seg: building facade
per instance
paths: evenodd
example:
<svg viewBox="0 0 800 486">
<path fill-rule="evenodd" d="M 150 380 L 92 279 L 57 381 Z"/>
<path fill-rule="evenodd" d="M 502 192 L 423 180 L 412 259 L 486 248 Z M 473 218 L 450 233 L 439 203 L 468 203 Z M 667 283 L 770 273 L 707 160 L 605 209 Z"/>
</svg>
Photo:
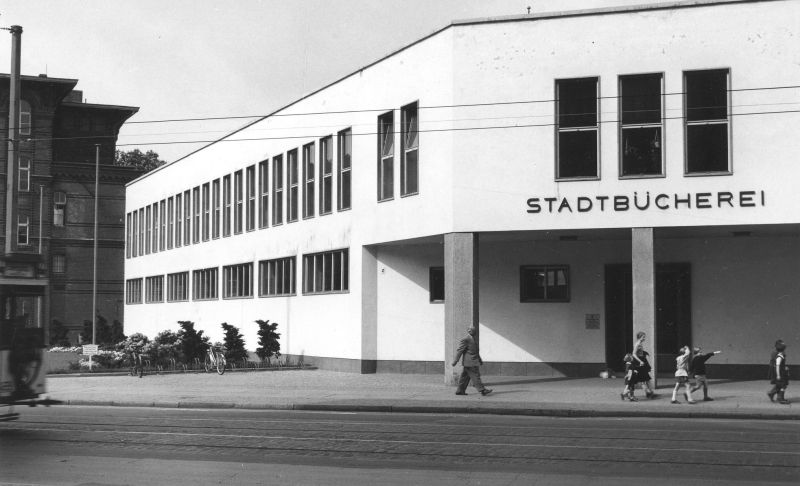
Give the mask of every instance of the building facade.
<svg viewBox="0 0 800 486">
<path fill-rule="evenodd" d="M 644 331 L 658 371 L 671 374 L 678 349 L 685 344 L 724 350 L 713 361 L 713 376 L 762 377 L 773 342 L 782 337 L 790 346 L 799 344 L 800 199 L 793 183 L 800 175 L 796 136 L 800 54 L 793 44 L 798 34 L 798 3 L 777 1 L 698 1 L 456 22 L 229 135 L 223 139 L 128 184 L 126 203 L 126 331 L 152 335 L 188 319 L 219 341 L 222 321 L 239 326 L 251 351 L 257 346 L 257 318 L 279 323 L 282 352 L 336 370 L 443 373 L 452 381 L 449 361 L 466 325 L 478 325 L 485 372 L 492 374 L 591 376 L 606 368 L 619 369 L 637 331 Z"/>
<path fill-rule="evenodd" d="M 4 230 L 2 237 L 5 250 L 0 259 L 0 308 L 3 320 L 16 322 L 25 326 L 45 329 L 45 340 L 49 339 L 50 325 L 56 321 L 67 328 L 69 339 L 76 344 L 84 322 L 92 320 L 95 177 L 95 162 L 99 156 L 97 312 L 110 322 L 123 320 L 124 201 L 126 184 L 141 173 L 133 169 L 113 166 L 118 132 L 124 121 L 137 112 L 139 108 L 85 103 L 81 91 L 74 90 L 78 80 L 39 76 L 20 76 L 19 122 L 16 127 L 16 150 L 0 152 L 3 181 L 0 216 Z M 0 129 L 9 132 L 9 115 L 10 75 L 0 75 Z M 18 159 L 9 164 L 9 154 Z"/>
</svg>

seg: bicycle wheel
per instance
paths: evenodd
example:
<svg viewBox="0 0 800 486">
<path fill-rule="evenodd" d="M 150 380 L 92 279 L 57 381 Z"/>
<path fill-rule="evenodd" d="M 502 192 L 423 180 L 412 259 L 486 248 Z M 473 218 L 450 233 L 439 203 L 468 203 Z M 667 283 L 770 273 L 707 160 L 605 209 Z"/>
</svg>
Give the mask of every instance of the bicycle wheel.
<svg viewBox="0 0 800 486">
<path fill-rule="evenodd" d="M 220 375 L 224 374 L 226 365 L 226 361 L 224 355 L 220 354 L 217 355 L 216 364 L 216 369 L 218 374 Z"/>
</svg>

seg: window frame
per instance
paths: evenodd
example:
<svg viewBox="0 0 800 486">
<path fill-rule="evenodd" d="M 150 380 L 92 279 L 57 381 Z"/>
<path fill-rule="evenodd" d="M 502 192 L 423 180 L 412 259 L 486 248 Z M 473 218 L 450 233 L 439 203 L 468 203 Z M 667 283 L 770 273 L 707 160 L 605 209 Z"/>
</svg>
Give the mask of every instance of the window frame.
<svg viewBox="0 0 800 486">
<path fill-rule="evenodd" d="M 32 161 L 31 157 L 23 154 L 18 157 L 18 182 L 17 187 L 19 192 L 31 192 L 31 183 Z"/>
<path fill-rule="evenodd" d="M 258 261 L 258 293 L 259 297 L 284 297 L 296 295 L 296 256 L 292 256 Z"/>
<path fill-rule="evenodd" d="M 231 174 L 223 176 L 222 192 L 223 196 L 222 209 L 222 233 L 223 237 L 227 237 L 231 236 L 232 224 L 232 183 Z"/>
<path fill-rule="evenodd" d="M 571 301 L 571 278 L 569 265 L 563 264 L 528 264 L 519 266 L 519 280 L 520 303 L 567 303 Z M 544 291 L 544 297 L 540 298 L 525 296 L 531 292 L 526 293 L 527 287 L 524 273 L 526 270 L 536 272 L 544 272 L 546 280 L 549 272 L 563 271 L 566 282 L 566 296 L 549 298 L 547 295 L 547 284 L 543 287 Z"/>
<path fill-rule="evenodd" d="M 185 302 L 189 301 L 189 289 L 190 285 L 189 280 L 189 271 L 184 271 L 167 274 L 167 279 L 166 302 Z"/>
<path fill-rule="evenodd" d="M 272 185 L 273 183 L 272 225 L 277 226 L 283 224 L 283 197 L 284 193 L 283 162 L 283 154 L 279 154 L 272 158 Z"/>
<path fill-rule="evenodd" d="M 287 223 L 297 222 L 299 217 L 299 176 L 298 172 L 299 168 L 299 153 L 297 148 L 287 151 L 287 184 L 288 188 L 287 201 Z"/>
<path fill-rule="evenodd" d="M 202 214 L 201 207 L 200 186 L 195 186 L 192 190 L 192 244 L 198 244 L 201 240 L 201 222 Z"/>
<path fill-rule="evenodd" d="M 184 210 L 183 208 L 184 214 L 183 213 L 184 222 L 184 234 L 183 236 L 184 246 L 190 246 L 192 243 L 192 221 L 191 190 L 185 190 L 183 194 L 184 194 Z"/>
<path fill-rule="evenodd" d="M 717 68 L 715 69 L 705 69 L 685 70 L 682 74 L 683 91 L 684 149 L 684 176 L 690 177 L 724 175 L 733 175 L 733 154 L 731 149 L 732 139 L 732 121 L 731 72 L 730 68 Z M 725 118 L 711 118 L 699 120 L 691 120 L 689 101 L 690 96 L 687 77 L 702 73 L 724 73 L 726 78 L 725 83 L 725 106 L 726 114 Z M 726 125 L 725 135 L 726 139 L 726 169 L 720 170 L 690 170 L 690 128 L 695 127 L 707 127 L 713 125 Z"/>
<path fill-rule="evenodd" d="M 213 209 L 212 218 L 212 228 L 211 235 L 212 239 L 217 239 L 220 237 L 221 221 L 221 214 L 222 210 L 221 203 L 221 183 L 220 178 L 212 180 L 212 205 Z"/>
<path fill-rule="evenodd" d="M 51 258 L 52 262 L 51 263 L 52 266 L 51 271 L 54 274 L 65 274 L 67 269 L 67 263 L 66 254 L 60 253 L 54 253 Z"/>
<path fill-rule="evenodd" d="M 26 215 L 17 214 L 17 246 L 30 246 L 30 217 Z"/>
<path fill-rule="evenodd" d="M 269 158 L 259 162 L 259 171 L 258 175 L 259 185 L 259 212 L 258 225 L 259 229 L 263 229 L 269 227 L 269 196 L 270 192 L 269 179 Z"/>
<path fill-rule="evenodd" d="M 378 116 L 377 159 L 377 198 L 378 202 L 389 201 L 394 199 L 394 155 L 395 148 L 394 111 L 391 110 Z M 384 147 L 388 141 L 390 147 Z"/>
<path fill-rule="evenodd" d="M 445 300 L 445 271 L 444 266 L 433 266 L 429 268 L 429 303 L 443 303 Z M 438 290 L 440 280 L 441 282 L 441 294 Z M 441 296 L 441 298 L 437 297 Z"/>
<path fill-rule="evenodd" d="M 305 254 L 303 256 L 303 272 L 302 291 L 303 295 L 321 295 L 328 294 L 349 293 L 349 248 Z M 338 277 L 339 289 L 335 288 L 336 266 L 337 261 L 339 264 Z M 327 289 L 326 284 L 331 284 Z"/>
<path fill-rule="evenodd" d="M 600 80 L 599 76 L 588 76 L 586 77 L 555 79 L 555 121 L 554 125 L 555 131 L 555 181 L 594 180 L 599 180 L 601 176 L 601 141 Z M 562 158 L 560 152 L 563 134 L 582 133 L 595 132 L 595 169 L 593 175 L 579 175 L 569 176 L 562 175 Z M 568 114 L 562 114 L 562 99 L 561 92 L 566 84 L 577 84 L 581 82 L 589 82 L 590 80 L 595 82 L 595 123 L 575 126 L 562 126 L 562 116 L 571 116 Z"/>
<path fill-rule="evenodd" d="M 303 175 L 302 202 L 302 218 L 307 219 L 315 217 L 316 211 L 316 202 L 315 198 L 316 182 L 316 165 L 315 142 L 311 142 L 302 146 L 302 171 Z"/>
<path fill-rule="evenodd" d="M 174 248 L 174 235 L 175 231 L 174 208 L 174 197 L 172 196 L 167 199 L 167 224 L 166 243 L 166 247 L 168 251 Z"/>
<path fill-rule="evenodd" d="M 337 167 L 338 171 L 337 186 L 337 210 L 340 211 L 350 210 L 352 206 L 352 128 L 348 128 L 337 133 Z M 347 199 L 345 203 L 345 194 Z"/>
<path fill-rule="evenodd" d="M 210 227 L 211 222 L 210 220 L 211 216 L 210 183 L 207 182 L 201 185 L 202 209 L 202 228 L 201 235 L 202 241 L 209 241 L 211 228 Z"/>
<path fill-rule="evenodd" d="M 406 105 L 401 108 L 401 135 L 400 137 L 401 145 L 400 190 L 401 197 L 411 196 L 419 194 L 419 116 L 418 101 Z M 414 166 L 413 189 L 409 189 L 409 166 L 411 165 L 408 159 L 411 153 L 415 155 Z M 414 135 L 414 145 L 410 147 L 408 136 L 411 132 L 411 126 L 414 126 L 413 131 Z M 408 119 L 413 112 L 412 120 L 417 122 L 413 125 Z"/>
<path fill-rule="evenodd" d="M 333 210 L 333 138 L 331 134 L 319 140 L 319 216 L 332 214 Z"/>
<path fill-rule="evenodd" d="M 145 304 L 158 303 L 164 303 L 164 275 L 146 276 L 145 283 Z"/>
<path fill-rule="evenodd" d="M 143 294 L 142 290 L 143 284 L 143 278 L 126 279 L 125 298 L 126 305 L 141 304 L 143 303 Z"/>
<path fill-rule="evenodd" d="M 165 251 L 166 239 L 167 226 L 166 215 L 166 199 L 162 199 L 159 204 L 159 220 L 160 224 L 159 239 L 159 251 Z"/>
<path fill-rule="evenodd" d="M 243 299 L 252 298 L 254 294 L 253 289 L 253 262 L 245 262 L 237 264 L 223 266 L 223 273 L 222 286 L 223 290 L 222 295 L 223 300 Z"/>
<path fill-rule="evenodd" d="M 245 212 L 244 216 L 245 222 L 245 231 L 248 232 L 255 230 L 256 226 L 256 165 L 251 165 L 245 168 Z"/>
<path fill-rule="evenodd" d="M 666 176 L 665 162 L 666 158 L 664 138 L 665 134 L 665 86 L 664 81 L 665 77 L 663 72 L 622 75 L 618 77 L 618 171 L 620 179 L 660 178 Z M 625 81 L 658 77 L 659 91 L 658 95 L 659 103 L 658 123 L 643 121 L 625 123 L 625 106 L 626 96 L 624 86 Z M 658 129 L 658 139 L 659 167 L 658 172 L 634 173 L 626 174 L 625 155 L 626 149 L 624 145 L 626 140 L 625 131 Z"/>
<path fill-rule="evenodd" d="M 243 233 L 244 227 L 244 174 L 242 169 L 234 172 L 233 189 L 233 234 L 235 235 Z"/>
<path fill-rule="evenodd" d="M 219 267 L 207 267 L 209 268 L 196 269 L 192 271 L 192 280 L 191 284 L 192 292 L 192 301 L 211 301 L 219 299 Z"/>
</svg>

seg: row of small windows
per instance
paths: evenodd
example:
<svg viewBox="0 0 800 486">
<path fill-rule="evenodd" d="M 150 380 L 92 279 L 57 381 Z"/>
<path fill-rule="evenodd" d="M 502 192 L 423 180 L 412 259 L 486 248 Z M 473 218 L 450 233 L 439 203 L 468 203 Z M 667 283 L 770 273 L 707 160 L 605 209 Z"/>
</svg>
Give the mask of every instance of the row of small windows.
<svg viewBox="0 0 800 486">
<path fill-rule="evenodd" d="M 520 302 L 524 303 L 539 302 L 570 302 L 570 286 L 569 267 L 565 265 L 522 265 L 520 269 Z M 431 303 L 445 302 L 445 280 L 444 267 L 429 267 L 429 299 Z"/>
<path fill-rule="evenodd" d="M 685 174 L 726 173 L 730 171 L 729 156 L 729 69 L 690 71 L 683 72 L 685 155 Z M 620 177 L 664 176 L 664 74 L 650 74 L 619 76 L 619 157 Z M 557 179 L 591 179 L 599 177 L 599 77 L 556 80 Z"/>
<path fill-rule="evenodd" d="M 252 262 L 222 266 L 222 279 L 220 280 L 218 267 L 200 269 L 191 271 L 191 283 L 189 271 L 166 274 L 166 287 L 164 275 L 149 276 L 145 278 L 127 279 L 126 284 L 126 304 L 153 303 L 168 302 L 182 302 L 191 299 L 197 301 L 218 299 L 221 286 L 223 299 L 248 298 L 253 297 L 254 289 L 254 266 Z M 347 249 L 337 250 L 303 255 L 303 294 L 319 294 L 345 292 L 349 290 L 349 254 Z M 296 295 L 296 256 L 276 259 L 258 261 L 258 293 L 259 297 Z"/>
</svg>

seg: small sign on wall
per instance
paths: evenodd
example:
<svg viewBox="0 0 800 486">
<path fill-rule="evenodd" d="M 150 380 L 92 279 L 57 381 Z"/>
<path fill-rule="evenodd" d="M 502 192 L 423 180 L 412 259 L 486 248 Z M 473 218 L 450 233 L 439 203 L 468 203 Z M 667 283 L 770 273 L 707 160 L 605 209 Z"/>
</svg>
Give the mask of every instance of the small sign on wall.
<svg viewBox="0 0 800 486">
<path fill-rule="evenodd" d="M 585 329 L 600 329 L 600 314 L 585 314 Z"/>
</svg>

